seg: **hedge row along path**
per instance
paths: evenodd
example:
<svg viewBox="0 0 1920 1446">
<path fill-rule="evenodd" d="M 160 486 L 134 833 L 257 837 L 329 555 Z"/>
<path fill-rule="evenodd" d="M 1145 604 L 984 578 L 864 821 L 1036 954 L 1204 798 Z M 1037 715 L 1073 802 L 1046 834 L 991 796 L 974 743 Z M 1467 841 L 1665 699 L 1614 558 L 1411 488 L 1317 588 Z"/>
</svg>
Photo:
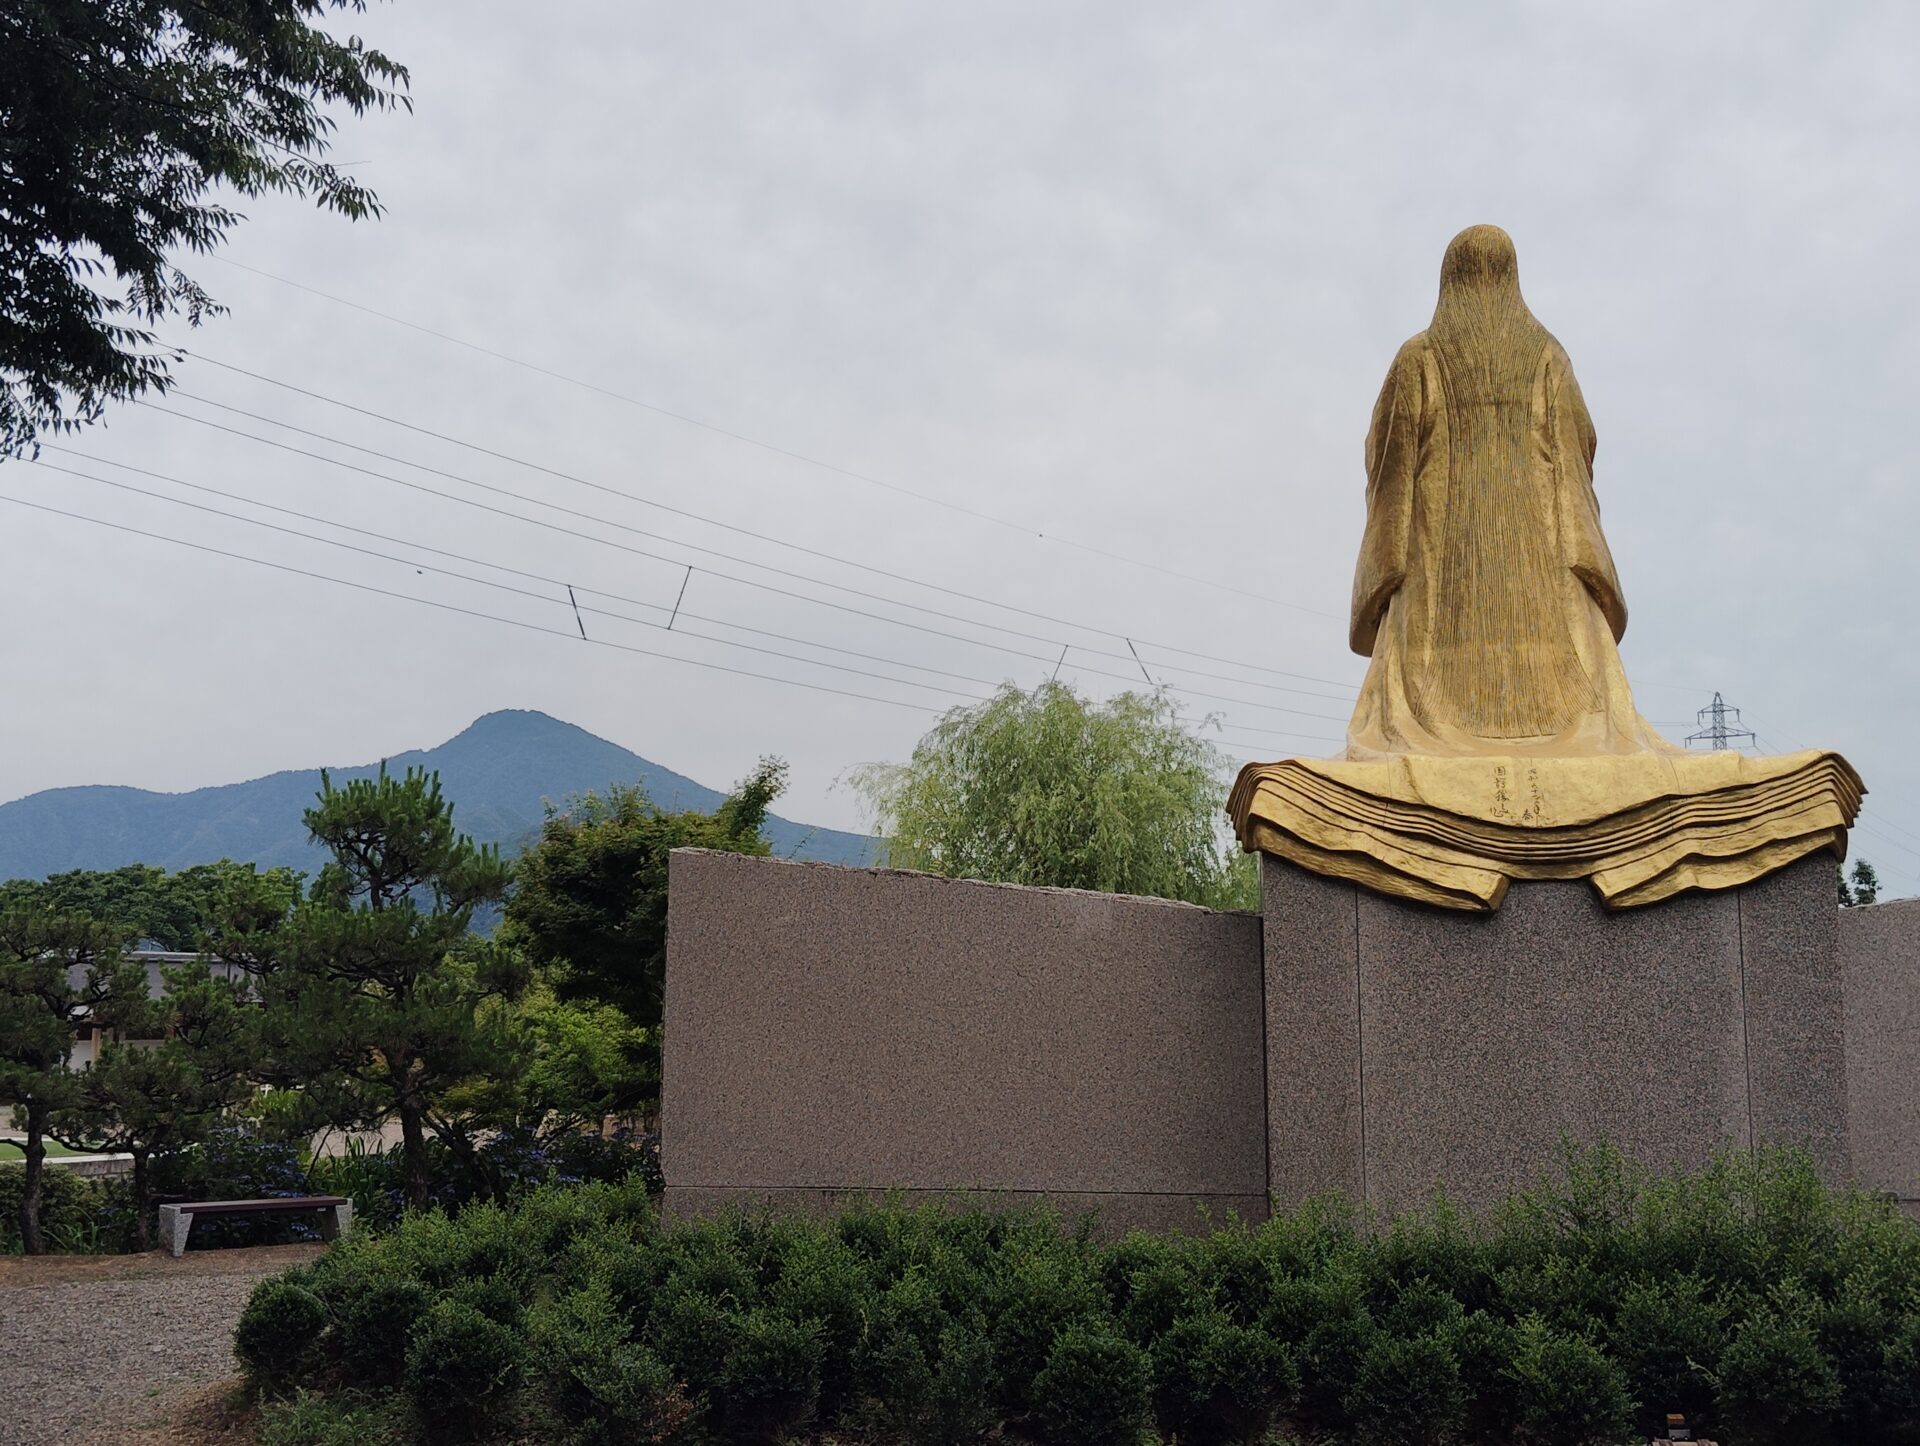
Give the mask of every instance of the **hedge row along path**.
<svg viewBox="0 0 1920 1446">
<path fill-rule="evenodd" d="M 179 1420 L 184 1400 L 236 1375 L 231 1348 L 233 1328 L 255 1282 L 321 1254 L 318 1243 L 191 1252 L 177 1261 L 160 1254 L 0 1259 L 0 1399 L 10 1403 L 0 1418 L 0 1443 L 8 1446 L 100 1446 L 104 1443 L 189 1440 L 164 1422 Z"/>
</svg>

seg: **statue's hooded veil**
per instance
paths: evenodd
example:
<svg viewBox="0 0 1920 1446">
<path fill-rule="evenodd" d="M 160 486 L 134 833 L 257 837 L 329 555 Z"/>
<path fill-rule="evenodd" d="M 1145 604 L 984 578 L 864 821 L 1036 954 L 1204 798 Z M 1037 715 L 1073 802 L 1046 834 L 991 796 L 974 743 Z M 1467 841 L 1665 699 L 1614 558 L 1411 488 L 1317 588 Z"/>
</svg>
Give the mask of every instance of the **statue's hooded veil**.
<svg viewBox="0 0 1920 1446">
<path fill-rule="evenodd" d="M 1461 232 L 1450 242 L 1442 262 L 1439 296 L 1427 335 L 1440 357 L 1458 401 L 1519 401 L 1533 382 L 1542 353 L 1556 342 L 1528 309 L 1520 290 L 1516 250 L 1508 233 L 1495 225 L 1476 225 Z"/>
</svg>

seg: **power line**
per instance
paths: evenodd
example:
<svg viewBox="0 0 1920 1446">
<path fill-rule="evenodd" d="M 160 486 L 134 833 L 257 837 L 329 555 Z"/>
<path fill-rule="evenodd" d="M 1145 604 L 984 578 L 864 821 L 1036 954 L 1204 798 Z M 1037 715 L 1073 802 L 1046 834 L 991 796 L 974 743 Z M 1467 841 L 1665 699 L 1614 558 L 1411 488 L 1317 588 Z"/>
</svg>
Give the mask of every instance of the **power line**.
<svg viewBox="0 0 1920 1446">
<path fill-rule="evenodd" d="M 111 459 L 97 457 L 55 444 L 44 444 L 43 449 L 131 472 L 173 485 L 209 494 L 254 507 L 474 565 L 546 583 L 557 588 L 572 588 L 574 583 L 488 560 L 473 557 L 409 539 L 402 539 L 334 519 L 301 511 Z M 951 678 L 989 688 L 997 686 L 994 681 L 977 677 L 780 633 L 729 620 L 685 611 L 681 615 L 689 619 L 773 639 Z M 589 595 L 659 612 L 669 611 L 656 603 L 601 589 L 580 586 L 578 590 Z M 39 460 L 38 465 L 111 486 L 125 485 Z M 178 500 L 135 488 L 129 489 L 170 503 Z M 711 638 L 705 633 L 686 634 L 726 644 L 728 640 Z M 237 520 L 253 522 L 240 516 Z M 324 543 L 330 539 L 315 538 Z"/>
<path fill-rule="evenodd" d="M 429 564 L 425 570 L 477 585 L 494 588 L 549 604 L 582 610 L 572 597 L 573 585 L 560 579 L 284 507 L 146 469 L 54 446 L 51 450 L 134 472 L 168 483 L 407 548 L 544 583 L 569 595 L 563 598 Z M 149 498 L 420 570 L 420 559 L 401 557 L 182 499 L 39 460 L 37 466 Z M 686 612 L 685 617 L 808 647 L 973 683 L 991 690 L 998 685 L 991 681 L 890 657 L 861 652 L 810 639 L 771 632 L 735 622 Z M 680 630 L 687 636 L 808 665 L 980 701 L 987 695 L 881 674 L 698 632 Z M 1339 717 L 1284 708 L 1252 700 L 1192 691 L 1192 696 L 1215 699 L 1258 710 L 1340 721 Z M 668 626 L 609 609 L 588 606 L 586 612 L 668 632 Z M 579 591 L 659 612 L 669 611 L 657 604 L 583 586 Z M 1323 739 L 1322 735 L 1297 734 L 1287 730 L 1251 730 L 1271 735 Z M 1126 682 L 1124 675 L 1084 667 L 1082 671 Z"/>
<path fill-rule="evenodd" d="M 428 428 L 196 353 L 188 353 L 209 364 L 360 415 L 498 460 L 709 526 L 908 585 L 921 587 L 966 601 L 1011 612 L 1053 624 L 1116 636 L 1111 630 L 1078 624 L 1039 611 L 1004 603 L 810 547 L 686 509 Z M 174 395 L 309 436 L 320 437 L 340 446 L 429 471 L 439 470 L 319 433 L 175 388 Z"/>
<path fill-rule="evenodd" d="M 677 539 L 667 538 L 630 525 L 434 468 L 420 468 L 496 494 L 603 525 L 719 557 L 786 577 L 884 604 L 906 608 L 959 623 L 1051 645 L 1057 639 L 934 609 L 778 568 Z M 679 568 L 686 566 L 683 560 L 527 516 L 339 459 L 149 402 L 141 401 L 136 404 L 167 415 L 439 498 L 613 548 Z M 805 594 L 707 567 L 710 576 L 878 621 L 1044 662 L 1047 656 L 972 638 Z M 1332 715 L 1190 687 L 1177 690 L 1271 712 L 1342 721 Z M 1134 656 L 1081 645 L 1081 650 L 1094 656 L 1124 659 Z M 1128 682 L 1130 675 L 1085 668 L 1081 670 Z M 395 459 L 402 465 L 420 466 Z"/>
<path fill-rule="evenodd" d="M 644 656 L 868 702 L 879 703 L 921 713 L 937 714 L 942 710 L 923 704 L 859 693 L 795 679 L 781 677 L 603 639 L 579 639 L 574 633 L 522 620 L 408 594 L 244 554 L 61 509 L 0 492 L 0 501 L 221 557 L 244 562 L 301 577 L 323 581 L 388 598 L 420 604 L 449 612 L 561 638 L 573 645 L 581 642 Z"/>
<path fill-rule="evenodd" d="M 1878 821 L 1888 827 L 1896 829 L 1912 838 L 1916 843 L 1920 843 L 1920 834 L 1909 829 L 1882 815 Z M 1797 743 L 1790 738 L 1785 740 L 1791 748 L 1797 751 L 1815 751 L 1812 746 L 1802 742 Z M 1765 737 L 1759 739 L 1762 746 L 1771 751 L 1779 751 Z M 1884 791 L 1876 788 L 1873 794 L 1884 799 L 1888 797 Z M 1893 802 L 1905 802 L 1894 798 Z"/>
<path fill-rule="evenodd" d="M 1010 636 L 1052 645 L 1057 639 L 1050 636 L 986 621 L 830 581 L 750 559 L 709 547 L 660 534 L 614 519 L 515 491 L 440 468 L 398 457 L 266 416 L 180 392 L 178 395 L 305 436 L 458 482 L 467 486 L 608 527 L 728 561 L 786 578 L 879 603 Z M 526 523 L 574 535 L 679 567 L 686 565 L 681 559 L 666 557 L 537 519 L 497 508 L 334 457 L 282 442 L 212 420 L 143 400 L 136 403 L 150 410 L 320 462 L 405 487 L 447 500 L 488 511 Z M 910 627 L 982 646 L 994 647 L 999 646 L 875 614 L 822 599 L 794 593 L 752 580 L 707 569 L 710 575 L 723 577 L 743 585 L 756 587 L 898 625 Z M 1168 644 L 1148 642 L 1148 647 L 1264 672 L 1343 687 L 1348 686 L 1339 682 L 1214 656 Z M 1301 692 L 1307 691 L 1214 674 L 1205 675 L 1274 691 Z M 1080 645 L 1082 651 L 1120 661 L 1130 661 L 1130 654 Z M 1036 618 L 1080 630 L 1106 633 L 1101 629 L 1033 613 Z M 982 600 L 986 605 L 1021 612 L 1027 611 Z M 540 471 L 551 471 L 537 464 L 521 464 Z M 816 554 L 837 562 L 829 554 Z M 1187 667 L 1184 671 L 1199 673 L 1195 668 Z M 1322 693 L 1308 696 L 1326 697 Z M 960 594 L 971 599 L 972 595 Z"/>
<path fill-rule="evenodd" d="M 423 568 L 416 559 L 398 557 L 337 539 L 323 537 L 124 483 L 41 462 L 36 465 L 128 492 L 287 535 L 444 576 L 563 607 L 571 606 L 576 615 L 581 611 L 666 631 L 663 625 L 607 609 L 580 606 L 577 602 L 505 583 L 430 565 Z M 686 635 L 817 667 L 981 701 L 983 695 L 813 659 L 803 658 L 778 650 L 692 632 Z M 563 589 L 569 586 L 561 580 L 541 579 Z M 415 545 L 400 539 L 386 538 L 400 547 Z M 479 561 L 479 566 L 490 567 L 495 565 Z M 893 659 L 880 659 L 900 667 Z"/>
<path fill-rule="evenodd" d="M 223 263 L 376 318 L 711 433 L 822 470 L 938 506 L 1025 535 L 1232 594 L 1337 622 L 1342 621 L 1337 615 L 1082 542 L 904 486 L 821 459 L 521 359 L 511 355 L 248 265 L 215 255 Z"/>
<path fill-rule="evenodd" d="M 1852 826 L 1883 843 L 1909 855 L 1920 863 L 1920 850 L 1881 831 L 1877 825 L 1906 830 L 1889 818 L 1879 817 L 1872 820 L 1862 816 L 1856 816 Z M 1770 752 L 1781 752 L 1765 737 L 1755 734 L 1756 743 Z M 1802 744 L 1797 746 L 1799 751 L 1813 751 Z M 1919 842 L 1920 836 L 1914 836 Z"/>
<path fill-rule="evenodd" d="M 582 642 L 632 654 L 856 700 L 876 703 L 934 716 L 944 711 L 926 704 L 883 697 L 721 664 L 600 638 L 581 639 L 573 632 L 389 589 L 111 521 L 0 493 L 0 501 L 40 512 L 297 576 L 329 583 L 386 598 L 414 603 L 470 618 L 497 623 L 566 640 L 570 645 Z"/>
</svg>

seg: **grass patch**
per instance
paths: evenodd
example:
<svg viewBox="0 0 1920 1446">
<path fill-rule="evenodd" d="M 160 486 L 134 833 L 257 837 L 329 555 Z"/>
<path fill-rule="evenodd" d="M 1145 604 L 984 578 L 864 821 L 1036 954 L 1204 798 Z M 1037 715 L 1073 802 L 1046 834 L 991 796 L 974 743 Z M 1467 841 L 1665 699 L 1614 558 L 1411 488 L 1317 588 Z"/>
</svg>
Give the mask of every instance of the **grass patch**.
<svg viewBox="0 0 1920 1446">
<path fill-rule="evenodd" d="M 10 1141 L 0 1141 L 0 1161 L 21 1162 L 24 1158 L 24 1151 L 17 1143 Z M 69 1149 L 49 1139 L 45 1143 L 46 1157 L 51 1158 L 71 1157 L 83 1152 Z"/>
<path fill-rule="evenodd" d="M 347 1391 L 331 1398 L 304 1391 L 289 1400 L 264 1402 L 259 1425 L 259 1446 L 400 1446 L 407 1438 L 407 1423 L 399 1401 L 391 1397 L 381 1400 L 361 1392 Z"/>
</svg>

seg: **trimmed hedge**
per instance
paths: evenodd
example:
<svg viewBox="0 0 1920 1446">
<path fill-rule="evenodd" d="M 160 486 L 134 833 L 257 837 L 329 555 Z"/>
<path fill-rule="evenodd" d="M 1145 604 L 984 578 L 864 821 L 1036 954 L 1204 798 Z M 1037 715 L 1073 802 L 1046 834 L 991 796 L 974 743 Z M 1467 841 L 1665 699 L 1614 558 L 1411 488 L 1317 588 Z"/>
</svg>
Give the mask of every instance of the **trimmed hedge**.
<svg viewBox="0 0 1920 1446">
<path fill-rule="evenodd" d="M 1132 1235 L 1109 1242 L 1045 1216 L 859 1206 L 831 1220 L 737 1217 L 661 1228 L 642 1182 L 542 1189 L 515 1206 L 411 1217 L 385 1236 L 351 1235 L 313 1265 L 261 1284 L 241 1321 L 237 1349 L 283 1442 L 331 1440 L 323 1402 L 408 1441 L 749 1442 L 814 1439 L 949 1446 L 988 1435 L 1073 1446 L 1162 1439 L 1190 1446 L 1270 1440 L 1579 1446 L 1647 1439 L 1670 1409 L 1737 1446 L 1843 1442 L 1920 1446 L 1920 1229 L 1874 1196 L 1828 1192 L 1800 1156 L 1731 1157 L 1696 1175 L 1652 1180 L 1598 1150 L 1569 1153 L 1563 1175 L 1474 1223 L 1440 1204 L 1385 1227 L 1334 1201 L 1201 1237 Z"/>
</svg>

